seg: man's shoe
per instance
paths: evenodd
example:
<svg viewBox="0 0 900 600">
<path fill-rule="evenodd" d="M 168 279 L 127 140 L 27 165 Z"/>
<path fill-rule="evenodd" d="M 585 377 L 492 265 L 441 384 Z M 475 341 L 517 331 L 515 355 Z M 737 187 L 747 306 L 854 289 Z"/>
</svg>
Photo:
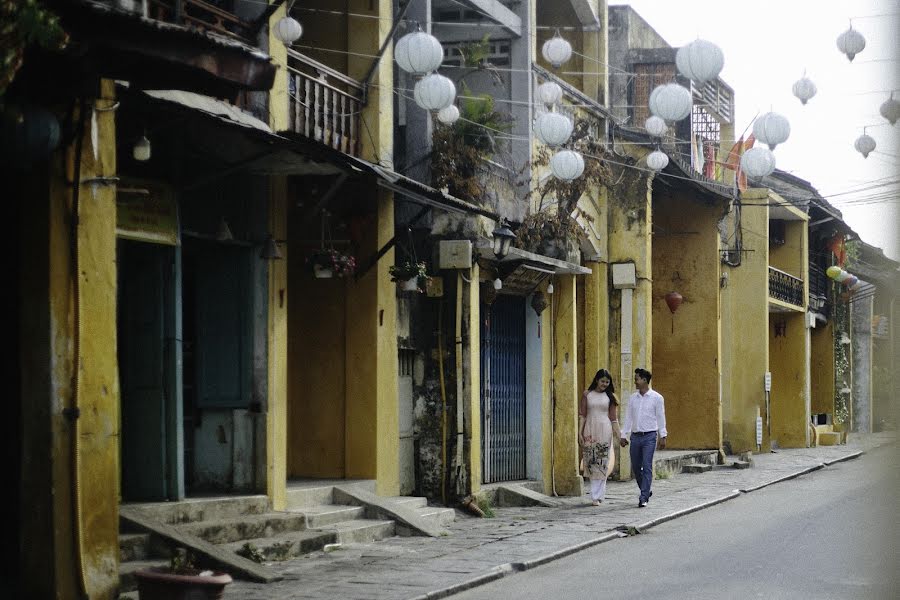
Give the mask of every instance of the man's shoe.
<svg viewBox="0 0 900 600">
<path fill-rule="evenodd" d="M 642 508 L 647 506 L 648 502 L 645 500 L 639 502 L 638 507 L 640 507 Z"/>
</svg>

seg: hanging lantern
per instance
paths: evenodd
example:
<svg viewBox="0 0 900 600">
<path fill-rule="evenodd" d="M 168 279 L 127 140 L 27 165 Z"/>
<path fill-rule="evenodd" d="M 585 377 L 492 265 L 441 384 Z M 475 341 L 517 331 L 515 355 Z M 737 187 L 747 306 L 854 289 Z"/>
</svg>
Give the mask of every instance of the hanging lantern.
<svg viewBox="0 0 900 600">
<path fill-rule="evenodd" d="M 826 274 L 830 279 L 836 280 L 843 271 L 839 266 L 834 265 L 826 268 Z"/>
<path fill-rule="evenodd" d="M 842 283 L 845 286 L 851 289 L 858 285 L 859 281 L 858 277 L 854 275 L 851 275 L 845 279 Z"/>
<path fill-rule="evenodd" d="M 895 100 L 892 93 L 890 98 L 880 105 L 880 114 L 889 121 L 891 125 L 894 125 L 900 117 L 900 101 Z"/>
<path fill-rule="evenodd" d="M 432 73 L 419 80 L 414 87 L 414 98 L 417 104 L 424 109 L 436 112 L 453 104 L 456 94 L 456 89 L 454 83 L 448 78 L 436 73 Z"/>
<path fill-rule="evenodd" d="M 295 19 L 290 16 L 284 16 L 275 25 L 273 31 L 273 35 L 280 41 L 286 45 L 289 45 L 298 40 L 302 35 L 303 30 L 301 24 Z"/>
<path fill-rule="evenodd" d="M 437 38 L 419 29 L 416 31 L 405 35 L 396 42 L 394 52 L 395 60 L 401 69 L 416 76 L 420 77 L 438 69 L 443 61 L 443 48 Z"/>
<path fill-rule="evenodd" d="M 814 82 L 810 79 L 809 79 L 804 72 L 804 76 L 793 84 L 792 89 L 793 95 L 799 99 L 804 106 L 811 98 L 815 96 L 817 92 L 817 88 Z"/>
<path fill-rule="evenodd" d="M 569 60 L 572 54 L 572 48 L 569 42 L 562 38 L 557 30 L 555 35 L 544 43 L 542 49 L 542 53 L 546 61 L 551 64 L 554 68 L 558 68 Z"/>
<path fill-rule="evenodd" d="M 679 84 L 672 83 L 658 86 L 651 92 L 648 104 L 651 113 L 667 121 L 679 121 L 690 115 L 692 104 L 691 92 Z"/>
<path fill-rule="evenodd" d="M 664 299 L 672 315 L 672 328 L 671 332 L 674 333 L 674 315 L 677 310 L 683 302 L 683 296 L 679 293 L 675 291 L 671 291 L 665 295 Z"/>
<path fill-rule="evenodd" d="M 647 164 L 650 169 L 658 172 L 665 168 L 669 162 L 669 157 L 663 152 L 659 150 L 655 150 L 647 156 Z"/>
<path fill-rule="evenodd" d="M 556 82 L 548 81 L 538 86 L 537 92 L 539 100 L 544 104 L 550 106 L 554 105 L 560 101 L 562 97 L 562 89 Z"/>
<path fill-rule="evenodd" d="M 870 153 L 875 150 L 876 146 L 875 140 L 864 132 L 862 135 L 857 138 L 854 144 L 854 148 L 864 156 L 866 159 Z"/>
<path fill-rule="evenodd" d="M 151 157 L 152 148 L 150 140 L 144 135 L 136 141 L 133 147 L 133 158 L 137 161 L 142 161 L 140 162 L 148 161 Z"/>
<path fill-rule="evenodd" d="M 839 50 L 846 55 L 852 63 L 854 57 L 864 49 L 866 45 L 865 38 L 857 31 L 853 29 L 851 24 L 850 28 L 838 36 L 836 44 Z"/>
<path fill-rule="evenodd" d="M 459 119 L 460 115 L 459 110 L 455 104 L 452 104 L 439 110 L 437 116 L 439 121 L 447 125 L 451 125 Z"/>
<path fill-rule="evenodd" d="M 755 147 L 746 151 L 741 157 L 741 169 L 749 176 L 755 178 L 759 178 L 770 175 L 774 172 L 776 165 L 775 155 L 768 149 L 760 147 Z"/>
<path fill-rule="evenodd" d="M 787 119 L 783 116 L 774 112 L 769 112 L 762 115 L 755 120 L 753 126 L 753 134 L 757 140 L 768 145 L 770 150 L 774 150 L 777 145 L 787 140 L 790 134 L 790 125 Z"/>
<path fill-rule="evenodd" d="M 584 162 L 583 158 L 579 153 L 569 150 L 563 150 L 553 155 L 550 160 L 550 166 L 551 170 L 556 177 L 564 181 L 571 181 L 579 177 L 584 172 Z"/>
<path fill-rule="evenodd" d="M 657 137 L 661 137 L 667 132 L 668 126 L 663 118 L 653 115 L 646 119 L 644 127 L 647 132 L 652 136 Z"/>
<path fill-rule="evenodd" d="M 539 114 L 535 122 L 534 131 L 537 138 L 543 143 L 551 147 L 558 146 L 569 140 L 573 130 L 573 124 L 572 120 L 562 114 L 550 112 L 544 112 Z"/>
<path fill-rule="evenodd" d="M 722 51 L 717 45 L 705 40 L 698 39 L 678 49 L 675 60 L 679 72 L 699 85 L 713 79 L 718 76 L 724 66 L 724 56 Z"/>
<path fill-rule="evenodd" d="M 532 295 L 531 305 L 533 309 L 538 316 L 546 309 L 549 304 L 548 300 L 546 298 L 542 292 L 538 291 Z"/>
</svg>

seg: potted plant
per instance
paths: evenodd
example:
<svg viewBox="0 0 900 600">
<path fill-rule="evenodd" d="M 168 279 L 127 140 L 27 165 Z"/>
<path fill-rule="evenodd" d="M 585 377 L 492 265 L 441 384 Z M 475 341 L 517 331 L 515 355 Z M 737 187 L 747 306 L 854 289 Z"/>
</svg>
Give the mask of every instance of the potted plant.
<svg viewBox="0 0 900 600">
<path fill-rule="evenodd" d="M 394 265 L 389 268 L 389 272 L 391 276 L 391 280 L 398 283 L 403 291 L 416 291 L 423 292 L 428 281 L 427 267 L 425 262 L 416 262 L 408 261 L 400 265 Z"/>
<path fill-rule="evenodd" d="M 308 257 L 307 262 L 312 267 L 315 278 L 348 277 L 355 273 L 356 263 L 354 256 L 346 255 L 332 248 L 322 248 L 315 251 Z"/>
<path fill-rule="evenodd" d="M 137 581 L 139 600 L 216 600 L 222 597 L 225 586 L 232 582 L 231 576 L 226 573 L 209 570 L 202 570 L 196 567 L 183 547 L 175 551 L 168 567 L 153 567 L 136 570 L 134 574 Z"/>
</svg>

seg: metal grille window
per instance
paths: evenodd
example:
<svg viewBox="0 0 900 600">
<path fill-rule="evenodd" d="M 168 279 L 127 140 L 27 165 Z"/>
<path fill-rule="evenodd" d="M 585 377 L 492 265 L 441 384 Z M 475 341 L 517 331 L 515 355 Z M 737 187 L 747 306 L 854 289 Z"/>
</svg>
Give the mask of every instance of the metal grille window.
<svg viewBox="0 0 900 600">
<path fill-rule="evenodd" d="M 675 65 L 671 63 L 663 64 L 637 64 L 633 65 L 634 74 L 631 88 L 632 124 L 637 127 L 643 126 L 644 122 L 650 115 L 648 104 L 650 94 L 656 86 L 675 81 Z"/>
<path fill-rule="evenodd" d="M 510 40 L 496 40 L 489 42 L 489 51 L 486 59 L 489 64 L 496 66 L 510 66 Z M 462 49 L 467 43 L 444 43 L 444 56 L 443 65 L 452 66 L 462 66 L 464 62 Z"/>
<path fill-rule="evenodd" d="M 695 172 L 711 177 L 715 177 L 715 170 L 714 163 L 718 158 L 720 144 L 721 124 L 705 107 L 695 103 L 692 108 L 691 118 L 690 163 Z"/>
</svg>

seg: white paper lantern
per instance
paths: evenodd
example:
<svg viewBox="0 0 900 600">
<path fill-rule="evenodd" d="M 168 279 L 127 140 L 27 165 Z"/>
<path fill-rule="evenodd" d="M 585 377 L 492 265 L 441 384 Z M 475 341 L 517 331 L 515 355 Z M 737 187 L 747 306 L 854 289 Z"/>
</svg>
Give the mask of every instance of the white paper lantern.
<svg viewBox="0 0 900 600">
<path fill-rule="evenodd" d="M 658 137 L 662 137 L 667 131 L 668 127 L 664 119 L 654 115 L 647 118 L 644 125 L 645 129 L 651 136 Z"/>
<path fill-rule="evenodd" d="M 647 156 L 647 166 L 654 171 L 660 171 L 668 165 L 669 161 L 669 157 L 663 152 L 659 150 L 655 150 Z"/>
<path fill-rule="evenodd" d="M 544 112 L 539 114 L 535 122 L 534 131 L 537 138 L 543 143 L 549 146 L 558 146 L 565 143 L 571 136 L 573 129 L 573 124 L 572 120 L 562 114 L 550 112 Z"/>
<path fill-rule="evenodd" d="M 417 76 L 423 76 L 439 68 L 443 60 L 443 49 L 437 38 L 419 29 L 419 30 L 405 35 L 396 42 L 394 51 L 395 59 L 402 70 Z"/>
<path fill-rule="evenodd" d="M 275 25 L 273 31 L 274 36 L 280 41 L 287 45 L 291 44 L 297 40 L 302 36 L 302 25 L 296 20 L 288 15 L 280 19 Z"/>
<path fill-rule="evenodd" d="M 749 176 L 755 178 L 759 178 L 770 175 L 774 172 L 776 165 L 776 160 L 774 155 L 770 150 L 760 147 L 755 147 L 745 151 L 741 157 L 741 169 Z"/>
<path fill-rule="evenodd" d="M 778 113 L 770 112 L 762 115 L 755 120 L 753 126 L 753 134 L 757 140 L 768 145 L 770 150 L 774 150 L 777 145 L 787 140 L 790 134 L 790 125 L 787 119 Z"/>
<path fill-rule="evenodd" d="M 556 82 L 548 81 L 538 86 L 538 97 L 543 104 L 550 106 L 554 105 L 561 100 L 563 92 L 561 87 Z"/>
<path fill-rule="evenodd" d="M 851 24 L 849 29 L 841 34 L 837 39 L 837 46 L 840 51 L 847 55 L 848 59 L 852 62 L 855 56 L 865 48 L 866 44 L 865 38 L 857 31 L 853 29 Z"/>
<path fill-rule="evenodd" d="M 692 106 L 691 92 L 681 85 L 672 83 L 658 86 L 651 92 L 648 103 L 651 113 L 667 121 L 680 121 L 690 114 Z"/>
<path fill-rule="evenodd" d="M 876 141 L 870 136 L 864 133 L 857 138 L 854 144 L 855 149 L 860 152 L 866 159 L 870 153 L 876 149 Z"/>
<path fill-rule="evenodd" d="M 894 99 L 892 94 L 890 98 L 880 105 L 880 114 L 893 125 L 900 119 L 900 102 Z"/>
<path fill-rule="evenodd" d="M 454 83 L 448 78 L 436 73 L 432 73 L 419 80 L 415 85 L 414 90 L 414 98 L 417 104 L 424 109 L 436 112 L 453 104 L 456 94 L 456 89 Z"/>
<path fill-rule="evenodd" d="M 792 91 L 794 96 L 798 98 L 805 105 L 811 98 L 815 96 L 817 92 L 817 88 L 814 82 L 803 74 L 804 76 L 793 84 Z"/>
<path fill-rule="evenodd" d="M 722 70 L 724 63 L 724 56 L 722 50 L 716 45 L 705 40 L 698 39 L 691 43 L 678 49 L 676 56 L 676 65 L 680 73 L 698 84 L 702 84 L 717 77 Z"/>
<path fill-rule="evenodd" d="M 557 31 L 555 36 L 544 43 L 542 49 L 542 53 L 544 57 L 554 68 L 558 68 L 569 60 L 572 54 L 572 48 L 569 42 L 562 38 Z"/>
<path fill-rule="evenodd" d="M 564 181 L 571 181 L 581 176 L 584 170 L 584 162 L 583 158 L 579 153 L 569 150 L 562 150 L 553 155 L 550 160 L 550 167 L 553 174 L 558 178 Z"/>
<path fill-rule="evenodd" d="M 460 115 L 459 110 L 455 104 L 451 104 L 451 105 L 439 110 L 437 114 L 437 117 L 440 122 L 450 126 L 459 119 Z"/>
</svg>

